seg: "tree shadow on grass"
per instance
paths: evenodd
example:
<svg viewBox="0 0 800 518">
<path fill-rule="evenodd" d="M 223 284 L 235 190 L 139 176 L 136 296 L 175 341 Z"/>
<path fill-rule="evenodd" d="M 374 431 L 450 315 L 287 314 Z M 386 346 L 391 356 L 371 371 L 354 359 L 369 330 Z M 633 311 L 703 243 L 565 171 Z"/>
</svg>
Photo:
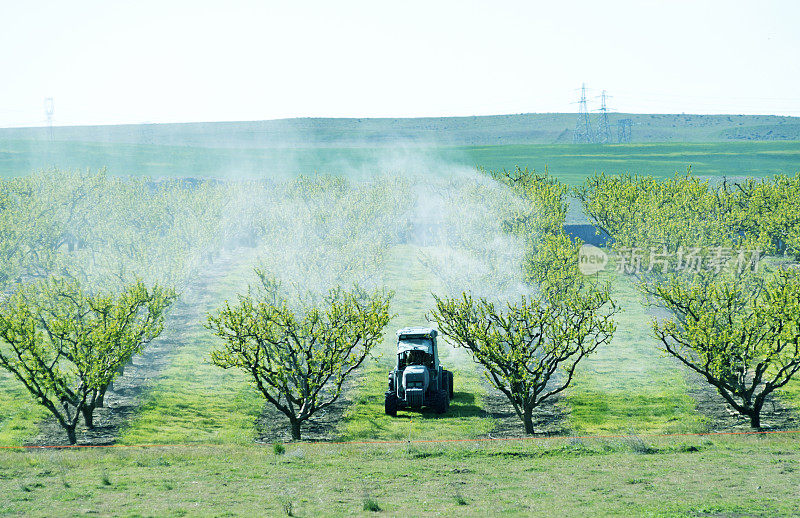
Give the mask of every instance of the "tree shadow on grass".
<svg viewBox="0 0 800 518">
<path fill-rule="evenodd" d="M 450 402 L 449 411 L 443 414 L 438 414 L 432 409 L 428 407 L 424 407 L 421 409 L 403 409 L 397 414 L 397 419 L 412 419 L 416 417 L 421 417 L 424 419 L 441 419 L 454 418 L 477 417 L 485 417 L 486 415 L 483 409 L 475 404 L 475 395 L 467 392 L 454 392 L 454 397 Z"/>
</svg>

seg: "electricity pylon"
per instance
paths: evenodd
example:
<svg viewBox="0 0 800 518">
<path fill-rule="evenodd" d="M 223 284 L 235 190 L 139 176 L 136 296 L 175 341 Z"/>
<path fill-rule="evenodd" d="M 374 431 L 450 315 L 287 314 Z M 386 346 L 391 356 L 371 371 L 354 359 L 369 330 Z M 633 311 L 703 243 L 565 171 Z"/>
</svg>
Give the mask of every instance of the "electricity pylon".
<svg viewBox="0 0 800 518">
<path fill-rule="evenodd" d="M 628 118 L 625 119 L 621 119 L 617 121 L 618 133 L 618 143 L 631 143 L 631 134 L 632 120 Z"/>
<path fill-rule="evenodd" d="M 601 96 L 600 120 L 596 137 L 596 141 L 600 143 L 611 143 L 611 133 L 608 118 L 608 110 L 606 102 L 608 96 L 607 95 L 605 90 L 603 90 Z"/>
<path fill-rule="evenodd" d="M 586 87 L 584 82 L 581 89 L 581 98 L 579 102 L 579 106 L 578 119 L 575 130 L 573 134 L 573 143 L 590 143 L 594 141 L 589 115 L 586 102 Z"/>
</svg>

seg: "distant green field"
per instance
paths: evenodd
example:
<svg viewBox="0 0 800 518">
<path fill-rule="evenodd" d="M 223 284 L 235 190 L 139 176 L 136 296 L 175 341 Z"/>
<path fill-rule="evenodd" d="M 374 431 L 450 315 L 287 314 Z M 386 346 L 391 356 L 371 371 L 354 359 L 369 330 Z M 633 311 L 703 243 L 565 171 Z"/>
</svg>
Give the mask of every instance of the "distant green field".
<svg viewBox="0 0 800 518">
<path fill-rule="evenodd" d="M 685 172 L 690 166 L 694 174 L 716 176 L 751 176 L 760 177 L 783 173 L 792 175 L 800 171 L 800 141 L 786 142 L 671 143 L 602 145 L 559 145 L 475 147 L 462 150 L 472 163 L 491 168 L 509 168 L 515 165 L 522 165 L 541 170 L 547 167 L 552 174 L 569 184 L 576 185 L 582 183 L 587 175 L 597 172 L 646 174 L 658 177 L 670 176 L 676 172 Z"/>
<path fill-rule="evenodd" d="M 128 175 L 196 177 L 271 177 L 321 173 L 367 176 L 382 172 L 393 172 L 420 175 L 449 175 L 460 169 L 468 170 L 480 166 L 490 169 L 509 169 L 518 165 L 539 170 L 547 169 L 554 175 L 571 185 L 580 184 L 587 175 L 602 171 L 609 173 L 628 172 L 664 177 L 691 167 L 694 173 L 700 175 L 754 176 L 759 177 L 780 173 L 793 174 L 800 171 L 800 141 L 695 143 L 666 143 L 603 145 L 529 145 L 409 147 L 318 147 L 246 148 L 242 149 L 108 143 L 54 142 L 0 140 L 0 177 L 18 176 L 44 169 L 98 169 L 106 167 L 111 174 Z"/>
</svg>

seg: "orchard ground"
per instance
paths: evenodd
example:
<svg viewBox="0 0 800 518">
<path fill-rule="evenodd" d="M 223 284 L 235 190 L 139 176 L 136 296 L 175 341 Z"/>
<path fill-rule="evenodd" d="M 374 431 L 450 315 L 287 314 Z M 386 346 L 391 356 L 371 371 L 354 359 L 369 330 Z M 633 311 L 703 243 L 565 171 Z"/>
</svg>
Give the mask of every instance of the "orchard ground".
<svg viewBox="0 0 800 518">
<path fill-rule="evenodd" d="M 428 516 L 546 515 L 575 516 L 786 516 L 800 514 L 800 444 L 795 433 L 763 436 L 633 437 L 598 439 L 538 439 L 515 441 L 451 443 L 369 444 L 289 443 L 281 455 L 265 446 L 208 446 L 4 451 L 0 458 L 0 491 L 4 496 L 0 514 L 33 516 L 122 515 L 126 516 L 243 515 L 340 516 L 401 515 Z"/>
<path fill-rule="evenodd" d="M 143 395 L 140 408 L 112 439 L 128 445 L 167 444 L 171 447 L 44 450 L 3 449 L 0 454 L 1 515 L 130 515 L 241 514 L 348 515 L 364 513 L 368 499 L 389 514 L 439 515 L 542 514 L 557 509 L 564 514 L 765 516 L 800 514 L 800 435 L 792 434 L 684 436 L 664 435 L 748 430 L 745 421 L 729 414 L 716 394 L 659 351 L 649 331 L 649 313 L 627 279 L 609 276 L 622 309 L 614 342 L 581 365 L 573 386 L 552 406 L 540 410 L 537 426 L 542 435 L 624 435 L 605 439 L 557 438 L 479 442 L 472 440 L 521 435 L 521 425 L 462 351 L 443 345 L 443 363 L 456 372 L 456 398 L 447 416 L 403 411 L 397 420 L 383 416 L 382 401 L 388 369 L 394 354 L 393 328 L 423 323 L 437 280 L 415 260 L 422 247 L 405 244 L 388 252 L 386 284 L 397 292 L 392 309 L 397 316 L 387 329 L 378 361 L 367 365 L 349 387 L 343 405 L 325 432 L 311 438 L 363 441 L 388 440 L 404 444 L 289 443 L 281 456 L 268 444 L 285 439 L 282 415 L 274 415 L 266 425 L 257 419 L 272 415 L 243 376 L 208 365 L 207 356 L 215 344 L 198 317 L 181 328 L 175 340 L 183 346 L 163 353 L 163 367 Z M 740 176 L 800 171 L 800 144 L 795 142 L 704 144 L 638 144 L 614 146 L 520 145 L 440 149 L 410 168 L 462 159 L 460 166 L 512 167 L 517 164 L 544 169 L 574 186 L 593 171 L 649 173 L 664 177 L 691 165 L 696 174 Z M 163 146 L 95 144 L 96 156 L 79 144 L 65 145 L 63 156 L 75 156 L 75 167 L 86 155 L 112 163 L 111 173 L 128 174 L 127 167 L 149 156 L 149 175 L 175 167 L 175 176 L 204 175 L 186 164 L 221 165 L 232 151 L 182 148 L 168 154 Z M 48 417 L 5 371 L 0 374 L 0 445 L 49 444 L 57 432 L 41 435 Z M 199 316 L 252 282 L 253 257 L 247 257 L 234 268 L 216 272 L 194 301 Z M 771 426 L 784 429 L 796 425 L 800 398 L 800 380 L 793 381 L 777 404 L 787 417 Z M 325 149 L 303 157 L 300 163 L 337 164 L 343 152 L 368 162 L 367 151 Z M 275 158 L 258 149 L 254 165 Z M 429 443 L 424 440 L 469 441 Z"/>
</svg>

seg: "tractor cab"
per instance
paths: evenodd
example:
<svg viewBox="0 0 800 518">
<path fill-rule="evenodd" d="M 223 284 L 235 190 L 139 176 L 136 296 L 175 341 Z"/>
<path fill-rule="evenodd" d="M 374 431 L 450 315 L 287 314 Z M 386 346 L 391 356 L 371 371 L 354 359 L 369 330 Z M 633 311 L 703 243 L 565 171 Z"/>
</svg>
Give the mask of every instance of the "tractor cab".
<svg viewBox="0 0 800 518">
<path fill-rule="evenodd" d="M 436 330 L 426 330 L 427 332 L 423 334 L 400 334 L 398 331 L 398 340 L 397 353 L 398 355 L 397 368 L 401 370 L 408 366 L 424 366 L 433 369 L 438 368 L 438 356 L 436 353 Z"/>
</svg>

